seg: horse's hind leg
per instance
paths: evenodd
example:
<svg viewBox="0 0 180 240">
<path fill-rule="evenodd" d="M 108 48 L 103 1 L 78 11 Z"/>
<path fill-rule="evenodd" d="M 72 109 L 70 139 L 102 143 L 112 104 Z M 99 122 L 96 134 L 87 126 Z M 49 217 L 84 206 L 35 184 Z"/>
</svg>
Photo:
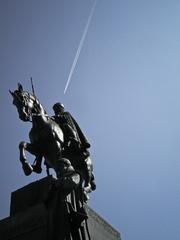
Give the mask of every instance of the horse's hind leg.
<svg viewBox="0 0 180 240">
<path fill-rule="evenodd" d="M 32 167 L 27 161 L 25 153 L 25 150 L 27 146 L 27 143 L 26 142 L 22 142 L 19 144 L 20 156 L 20 162 L 21 160 L 23 170 L 26 176 L 30 175 L 32 173 L 33 169 Z"/>
</svg>

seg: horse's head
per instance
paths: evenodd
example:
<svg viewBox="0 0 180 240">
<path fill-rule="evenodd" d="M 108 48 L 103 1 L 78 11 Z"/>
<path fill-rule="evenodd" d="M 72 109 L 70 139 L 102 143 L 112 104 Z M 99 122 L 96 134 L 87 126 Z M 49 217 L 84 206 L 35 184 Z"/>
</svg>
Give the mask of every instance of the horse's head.
<svg viewBox="0 0 180 240">
<path fill-rule="evenodd" d="M 36 97 L 32 95 L 26 91 L 24 91 L 22 86 L 19 82 L 18 87 L 18 89 L 13 92 L 9 90 L 9 91 L 13 98 L 13 103 L 16 107 L 19 114 L 19 118 L 24 121 L 30 121 L 31 118 L 33 114 L 37 113 L 38 109 L 40 112 L 40 106 L 39 102 Z"/>
</svg>

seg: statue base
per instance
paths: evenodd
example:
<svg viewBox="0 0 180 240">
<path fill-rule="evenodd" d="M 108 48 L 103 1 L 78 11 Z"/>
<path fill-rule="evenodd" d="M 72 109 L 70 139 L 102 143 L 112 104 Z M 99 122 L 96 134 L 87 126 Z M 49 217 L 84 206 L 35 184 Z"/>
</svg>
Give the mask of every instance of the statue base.
<svg viewBox="0 0 180 240">
<path fill-rule="evenodd" d="M 120 233 L 117 231 L 88 206 L 86 208 L 89 217 L 84 219 L 82 214 L 78 215 L 76 214 L 74 218 L 69 213 L 67 205 L 64 201 L 59 200 L 59 199 L 55 193 L 49 200 L 49 193 L 51 190 L 53 182 L 55 181 L 51 175 L 38 181 L 32 183 L 11 193 L 11 197 L 10 216 L 0 221 L 0 239 L 5 240 L 80 240 L 120 240 Z M 78 221 L 82 218 L 83 219 L 82 223 L 78 225 Z"/>
</svg>

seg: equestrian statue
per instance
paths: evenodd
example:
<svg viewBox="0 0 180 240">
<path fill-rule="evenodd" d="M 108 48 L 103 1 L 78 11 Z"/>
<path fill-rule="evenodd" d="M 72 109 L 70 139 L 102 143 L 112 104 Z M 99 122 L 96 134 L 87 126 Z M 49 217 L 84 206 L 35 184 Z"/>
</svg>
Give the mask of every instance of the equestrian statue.
<svg viewBox="0 0 180 240">
<path fill-rule="evenodd" d="M 64 111 L 64 107 L 63 104 L 59 103 L 54 104 L 53 108 L 55 115 L 51 117 L 46 112 L 34 93 L 32 94 L 27 91 L 23 90 L 23 86 L 18 82 L 18 89 L 14 91 L 9 91 L 13 98 L 13 103 L 16 107 L 21 120 L 27 122 L 32 122 L 32 127 L 29 134 L 30 143 L 22 141 L 19 145 L 20 155 L 20 161 L 25 175 L 30 175 L 32 172 L 41 173 L 41 164 L 43 159 L 47 168 L 47 172 L 49 175 L 49 168 L 53 168 L 55 170 L 57 179 L 62 177 L 62 162 L 65 162 L 64 159 L 68 159 L 73 167 L 81 176 L 83 188 L 85 193 L 89 193 L 96 188 L 93 172 L 92 160 L 91 162 L 89 151 L 87 150 L 90 146 L 79 127 L 77 123 L 71 115 L 70 113 Z M 26 151 L 36 156 L 32 165 L 27 160 L 25 152 Z"/>
</svg>

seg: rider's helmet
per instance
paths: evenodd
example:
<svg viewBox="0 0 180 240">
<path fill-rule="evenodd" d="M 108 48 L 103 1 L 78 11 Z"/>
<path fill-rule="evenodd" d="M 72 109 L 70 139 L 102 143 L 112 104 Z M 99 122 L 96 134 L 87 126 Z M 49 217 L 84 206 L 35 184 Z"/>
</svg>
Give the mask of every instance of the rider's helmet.
<svg viewBox="0 0 180 240">
<path fill-rule="evenodd" d="M 55 103 L 53 106 L 53 109 L 55 113 L 56 114 L 57 114 L 64 111 L 64 105 L 62 103 L 58 102 L 59 103 Z"/>
</svg>

